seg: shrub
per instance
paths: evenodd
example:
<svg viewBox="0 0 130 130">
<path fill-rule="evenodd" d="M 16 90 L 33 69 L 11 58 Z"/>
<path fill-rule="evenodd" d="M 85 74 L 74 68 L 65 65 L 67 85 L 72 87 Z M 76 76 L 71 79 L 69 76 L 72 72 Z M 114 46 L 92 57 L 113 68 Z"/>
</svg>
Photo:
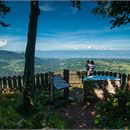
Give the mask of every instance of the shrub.
<svg viewBox="0 0 130 130">
<path fill-rule="evenodd" d="M 34 101 L 34 105 L 33 107 L 29 109 L 29 112 L 25 111 L 26 113 L 22 114 L 16 111 L 16 109 L 19 105 L 21 99 L 21 95 L 19 94 L 0 94 L 0 129 L 16 129 L 14 128 L 27 129 L 32 128 L 34 129 L 39 128 L 37 129 L 49 127 L 54 128 L 69 128 L 68 125 L 69 125 L 69 121 L 66 120 L 61 114 L 58 110 L 59 108 L 64 106 L 65 104 L 70 103 L 66 100 L 61 100 L 57 98 L 59 97 L 57 94 L 55 101 L 54 106 L 50 106 L 48 103 L 49 99 L 48 94 L 45 92 L 39 92 L 41 91 L 37 92 Z M 26 108 L 20 108 L 21 110 L 25 109 L 26 111 Z M 25 115 L 28 113 L 28 115 L 29 116 Z"/>
<path fill-rule="evenodd" d="M 130 128 L 130 91 L 126 90 L 122 90 L 118 91 L 111 99 L 110 97 L 110 100 L 103 102 L 98 103 L 96 106 L 96 110 L 97 116 L 95 118 L 95 125 L 99 127 L 100 128 L 117 128 L 115 129 L 124 128 Z"/>
</svg>

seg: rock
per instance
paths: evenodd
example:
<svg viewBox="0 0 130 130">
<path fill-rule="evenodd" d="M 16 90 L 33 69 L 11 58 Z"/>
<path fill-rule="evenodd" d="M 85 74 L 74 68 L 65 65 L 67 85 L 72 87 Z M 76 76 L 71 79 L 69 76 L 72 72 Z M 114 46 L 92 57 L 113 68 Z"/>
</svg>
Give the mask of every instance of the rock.
<svg viewBox="0 0 130 130">
<path fill-rule="evenodd" d="M 26 122 L 24 119 L 21 119 L 21 120 L 17 122 L 16 126 L 17 130 L 19 128 L 23 128 Z"/>
<path fill-rule="evenodd" d="M 72 97 L 68 97 L 68 100 L 73 101 L 74 101 L 74 98 Z"/>
</svg>

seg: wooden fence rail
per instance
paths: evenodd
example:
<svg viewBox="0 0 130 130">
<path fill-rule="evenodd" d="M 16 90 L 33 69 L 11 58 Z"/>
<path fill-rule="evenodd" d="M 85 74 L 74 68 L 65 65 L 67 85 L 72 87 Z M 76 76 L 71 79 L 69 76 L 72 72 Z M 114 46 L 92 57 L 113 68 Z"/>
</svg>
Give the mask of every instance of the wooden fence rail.
<svg viewBox="0 0 130 130">
<path fill-rule="evenodd" d="M 102 71 L 94 71 L 94 74 L 92 75 L 103 75 L 101 76 L 105 75 L 108 76 L 113 76 L 117 78 L 121 79 L 121 85 L 124 86 L 130 87 L 130 75 L 128 74 L 123 74 L 114 72 Z M 86 76 L 86 71 L 77 71 L 77 75 L 79 75 L 79 77 L 83 77 L 82 78 Z"/>
<path fill-rule="evenodd" d="M 23 88 L 24 84 L 23 86 L 23 76 L 19 75 L 20 76 L 4 77 L 0 77 L 0 93 L 4 91 L 20 90 L 18 91 L 22 92 Z M 82 81 L 83 77 L 87 76 L 86 75 L 86 71 L 79 71 L 73 72 L 69 72 L 69 70 L 64 71 L 64 73 L 61 73 L 61 76 L 67 75 L 65 77 L 65 81 L 66 79 L 68 83 L 69 82 L 71 86 L 77 87 L 81 87 L 83 86 Z M 127 86 L 130 90 L 130 74 L 124 74 L 112 72 L 104 71 L 94 71 L 94 75 L 100 75 L 113 76 L 121 79 L 121 82 L 122 86 Z M 49 74 L 47 73 L 42 73 L 40 74 L 36 74 L 35 77 L 35 87 L 38 89 L 43 89 L 48 90 L 50 86 Z"/>
<path fill-rule="evenodd" d="M 20 76 L 16 76 L 10 77 L 11 76 L 7 77 L 0 77 L 0 92 L 7 91 L 12 91 L 19 90 L 21 92 L 23 88 L 24 84 L 23 83 L 23 76 L 19 75 Z M 47 89 L 48 89 L 49 83 L 49 79 L 48 81 L 49 76 L 48 73 L 43 73 L 39 74 L 36 74 L 35 77 L 35 81 L 34 79 L 35 83 L 35 87 L 38 89 L 40 88 Z"/>
</svg>

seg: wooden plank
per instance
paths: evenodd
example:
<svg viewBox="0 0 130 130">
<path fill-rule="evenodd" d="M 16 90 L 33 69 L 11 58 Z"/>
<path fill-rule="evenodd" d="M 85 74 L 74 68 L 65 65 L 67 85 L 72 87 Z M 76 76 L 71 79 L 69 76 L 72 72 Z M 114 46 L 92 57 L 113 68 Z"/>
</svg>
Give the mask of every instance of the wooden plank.
<svg viewBox="0 0 130 130">
<path fill-rule="evenodd" d="M 124 74 L 122 76 L 122 85 L 124 88 L 126 84 L 126 80 L 127 76 L 128 75 Z"/>
<path fill-rule="evenodd" d="M 13 76 L 13 88 L 16 89 L 17 89 L 17 83 L 16 76 Z"/>
<path fill-rule="evenodd" d="M 2 91 L 2 80 L 0 76 L 0 94 Z"/>
<path fill-rule="evenodd" d="M 18 89 L 21 93 L 22 92 L 22 88 L 23 90 L 22 85 L 22 77 L 20 76 L 17 77 L 18 81 Z"/>
<path fill-rule="evenodd" d="M 105 72 L 103 71 L 101 71 L 101 75 L 105 75 Z"/>
<path fill-rule="evenodd" d="M 107 72 L 106 70 L 105 75 L 108 76 L 109 74 L 108 70 Z"/>
<path fill-rule="evenodd" d="M 42 72 L 40 75 L 41 75 L 41 88 L 45 88 L 45 79 L 44 81 L 45 76 Z"/>
<path fill-rule="evenodd" d="M 109 76 L 112 76 L 114 74 L 111 72 L 109 72 Z"/>
<path fill-rule="evenodd" d="M 98 70 L 97 75 L 101 75 L 101 71 L 99 71 Z"/>
<path fill-rule="evenodd" d="M 49 89 L 49 85 L 48 78 L 48 73 L 45 73 L 45 89 Z"/>
<path fill-rule="evenodd" d="M 127 87 L 129 91 L 130 89 L 130 74 L 128 74 L 127 81 Z"/>
<path fill-rule="evenodd" d="M 113 75 L 115 77 L 117 77 L 117 73 L 114 72 Z"/>
<path fill-rule="evenodd" d="M 63 73 L 63 77 L 65 81 L 69 84 L 69 70 L 64 70 Z M 68 87 L 64 88 L 64 98 L 68 98 L 69 96 L 69 87 L 67 88 Z M 65 82 L 66 86 L 68 85 L 66 84 Z"/>
<path fill-rule="evenodd" d="M 66 82 L 69 83 L 69 70 L 63 70 L 63 77 Z"/>
<path fill-rule="evenodd" d="M 49 73 L 50 86 L 50 103 L 52 104 L 54 101 L 54 77 L 53 73 Z"/>
<path fill-rule="evenodd" d="M 40 75 L 38 74 L 36 74 L 36 86 L 39 90 L 41 88 L 40 83 Z"/>
<path fill-rule="evenodd" d="M 3 77 L 2 81 L 3 79 L 3 88 L 6 89 L 7 89 L 7 81 L 6 77 Z"/>
<path fill-rule="evenodd" d="M 93 74 L 94 74 L 94 77 L 97 73 L 95 70 Z"/>
<path fill-rule="evenodd" d="M 118 78 L 122 79 L 122 74 L 120 73 L 118 73 Z"/>
<path fill-rule="evenodd" d="M 23 88 L 24 86 L 24 75 L 21 76 L 21 82 Z"/>
<path fill-rule="evenodd" d="M 13 86 L 12 81 L 10 75 L 9 77 L 7 77 L 8 82 L 8 86 L 12 91 Z"/>
</svg>

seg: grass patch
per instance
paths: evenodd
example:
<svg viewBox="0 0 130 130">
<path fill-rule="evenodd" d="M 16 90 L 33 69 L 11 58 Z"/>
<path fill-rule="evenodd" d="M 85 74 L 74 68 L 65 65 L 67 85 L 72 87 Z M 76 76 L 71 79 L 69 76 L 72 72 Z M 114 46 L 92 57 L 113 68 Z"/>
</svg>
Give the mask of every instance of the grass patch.
<svg viewBox="0 0 130 130">
<path fill-rule="evenodd" d="M 30 129 L 30 128 L 33 129 L 39 128 L 37 129 L 44 128 L 58 128 L 60 129 L 69 128 L 70 124 L 69 121 L 64 118 L 59 111 L 59 110 L 62 106 L 63 108 L 65 103 L 67 105 L 69 102 L 66 100 L 62 99 L 58 99 L 60 95 L 60 94 L 55 97 L 55 101 L 54 106 L 52 106 L 48 105 L 49 97 L 47 93 L 38 91 L 35 96 L 34 102 L 34 106 L 37 110 L 34 114 L 33 112 L 28 116 L 26 116 L 17 112 L 16 109 L 20 103 L 21 99 L 21 95 L 19 94 L 0 94 L 0 129 L 14 129 L 18 128 L 25 129 L 23 128 Z"/>
</svg>

